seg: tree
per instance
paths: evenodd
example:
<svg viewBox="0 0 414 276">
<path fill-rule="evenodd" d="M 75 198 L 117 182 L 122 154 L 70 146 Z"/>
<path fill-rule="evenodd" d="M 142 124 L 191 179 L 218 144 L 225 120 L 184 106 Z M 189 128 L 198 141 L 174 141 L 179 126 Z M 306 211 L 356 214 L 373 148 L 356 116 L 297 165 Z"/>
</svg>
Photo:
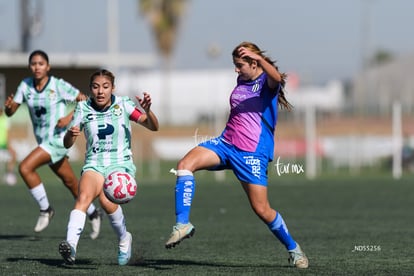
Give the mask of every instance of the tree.
<svg viewBox="0 0 414 276">
<path fill-rule="evenodd" d="M 180 19 L 185 11 L 187 0 L 139 0 L 139 12 L 148 19 L 157 44 L 158 50 L 165 59 L 169 59 L 172 55 L 176 39 Z"/>
<path fill-rule="evenodd" d="M 393 60 L 394 58 L 393 54 L 389 51 L 381 49 L 379 51 L 378 49 L 371 59 L 369 64 L 372 68 L 373 67 L 385 64 Z"/>
<path fill-rule="evenodd" d="M 168 123 L 168 119 L 170 118 L 169 94 L 169 74 L 171 67 L 171 59 L 176 41 L 180 18 L 182 17 L 185 11 L 187 0 L 139 0 L 139 12 L 148 19 L 151 28 L 154 35 L 158 50 L 163 58 L 164 86 L 163 92 L 166 94 L 162 98 L 161 106 L 164 113 L 164 122 Z"/>
</svg>

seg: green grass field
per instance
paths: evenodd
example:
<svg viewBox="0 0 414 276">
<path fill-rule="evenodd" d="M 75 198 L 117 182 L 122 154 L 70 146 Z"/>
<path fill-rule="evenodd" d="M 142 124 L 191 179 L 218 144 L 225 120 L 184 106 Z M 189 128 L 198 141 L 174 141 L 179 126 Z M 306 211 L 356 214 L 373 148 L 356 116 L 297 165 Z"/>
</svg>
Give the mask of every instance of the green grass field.
<svg viewBox="0 0 414 276">
<path fill-rule="evenodd" d="M 164 177 L 160 180 L 139 181 L 138 197 L 123 207 L 126 215 L 128 229 L 133 235 L 133 256 L 129 265 L 120 268 L 117 264 L 117 244 L 116 237 L 105 216 L 100 237 L 93 241 L 89 239 L 90 226 L 87 225 L 79 243 L 76 264 L 72 266 L 65 266 L 57 250 L 59 242 L 65 237 L 69 212 L 73 206 L 73 200 L 61 183 L 46 168 L 41 170 L 50 201 L 56 210 L 56 215 L 47 229 L 38 235 L 32 231 L 38 215 L 38 208 L 21 181 L 14 187 L 0 185 L 1 224 L 0 229 L 0 275 L 412 275 L 414 270 L 412 254 L 414 231 L 413 206 L 414 176 L 408 175 L 395 182 L 389 175 L 372 173 L 368 175 L 349 176 L 345 174 L 320 177 L 310 182 L 302 175 L 287 175 L 271 178 L 269 185 L 269 196 L 272 206 L 282 213 L 292 235 L 301 245 L 309 257 L 310 267 L 306 270 L 299 270 L 288 266 L 286 251 L 265 226 L 253 213 L 241 188 L 232 175 L 228 175 L 225 182 L 216 182 L 212 173 L 205 172 L 197 174 L 197 185 L 191 219 L 197 230 L 194 237 L 184 241 L 175 249 L 167 250 L 163 246 L 174 224 L 174 176 Z"/>
</svg>

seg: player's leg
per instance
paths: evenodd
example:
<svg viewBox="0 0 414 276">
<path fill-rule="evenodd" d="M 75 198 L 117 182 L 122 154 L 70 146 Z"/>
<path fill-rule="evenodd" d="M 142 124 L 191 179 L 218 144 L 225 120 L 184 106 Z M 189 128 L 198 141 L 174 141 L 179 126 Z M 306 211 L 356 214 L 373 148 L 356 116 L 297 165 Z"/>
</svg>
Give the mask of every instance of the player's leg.
<svg viewBox="0 0 414 276">
<path fill-rule="evenodd" d="M 48 165 L 52 170 L 62 181 L 65 186 L 65 187 L 69 189 L 74 198 L 77 198 L 79 192 L 78 189 L 78 180 L 68 160 L 68 157 L 64 156 L 61 160 L 53 164 Z"/>
<path fill-rule="evenodd" d="M 74 198 L 77 198 L 79 193 L 78 188 L 78 180 L 66 156 L 59 161 L 55 163 L 50 165 L 50 167 L 55 174 L 61 179 L 65 186 L 69 189 L 72 194 Z M 96 239 L 99 236 L 101 223 L 101 214 L 98 208 L 92 202 L 86 211 L 91 223 L 92 229 L 90 236 L 92 239 Z"/>
<path fill-rule="evenodd" d="M 169 239 L 165 244 L 166 248 L 171 248 L 180 243 L 184 239 L 191 237 L 194 234 L 195 230 L 194 226 L 190 223 L 189 219 L 192 201 L 194 196 L 195 188 L 195 181 L 193 173 L 195 171 L 211 167 L 219 164 L 220 160 L 216 153 L 211 150 L 201 146 L 197 146 L 185 155 L 177 164 L 175 194 L 175 207 L 176 221 Z"/>
<path fill-rule="evenodd" d="M 29 189 L 32 196 L 38 204 L 40 209 L 40 214 L 38 220 L 34 229 L 35 232 L 40 232 L 48 226 L 50 221 L 54 214 L 54 209 L 50 206 L 46 191 L 44 186 L 39 175 L 36 170 L 40 167 L 44 165 L 49 163 L 51 159 L 49 154 L 40 147 L 36 147 L 19 165 L 19 172 L 22 178 Z"/>
<path fill-rule="evenodd" d="M 6 180 L 6 184 L 13 186 L 17 183 L 17 178 L 15 172 L 16 162 L 17 160 L 17 156 L 16 152 L 12 146 L 8 143 L 7 148 L 9 155 L 10 158 L 9 159 L 7 163 L 7 169 Z"/>
<path fill-rule="evenodd" d="M 241 182 L 243 188 L 247 195 L 250 204 L 253 210 L 256 214 L 268 227 L 275 236 L 287 249 L 294 265 L 299 268 L 308 268 L 308 260 L 306 256 L 299 246 L 290 234 L 286 225 L 280 213 L 271 208 L 268 200 L 267 187 L 268 186 L 251 184 L 245 182 Z"/>
<path fill-rule="evenodd" d="M 270 229 L 275 235 L 285 246 L 288 250 L 292 249 L 297 245 L 293 239 L 289 234 L 283 219 L 281 215 L 271 208 L 268 200 L 267 191 L 267 187 L 262 185 L 257 185 L 241 182 L 244 190 L 246 193 L 250 204 L 253 210 L 258 217 L 269 226 Z"/>
<path fill-rule="evenodd" d="M 75 203 L 75 208 L 71 211 L 67 228 L 66 240 L 62 241 L 59 246 L 59 252 L 67 264 L 73 264 L 75 260 L 77 246 L 85 225 L 86 217 L 86 211 L 94 199 L 100 194 L 104 180 L 103 175 L 91 170 L 87 170 L 82 174 L 79 185 L 79 193 Z"/>
<path fill-rule="evenodd" d="M 115 204 L 107 199 L 102 190 L 98 198 L 102 207 L 108 215 L 109 221 L 117 236 L 118 240 L 118 265 L 126 265 L 130 259 L 132 251 L 132 235 L 127 231 L 126 224 L 126 220 L 122 209 L 120 205 Z"/>
</svg>

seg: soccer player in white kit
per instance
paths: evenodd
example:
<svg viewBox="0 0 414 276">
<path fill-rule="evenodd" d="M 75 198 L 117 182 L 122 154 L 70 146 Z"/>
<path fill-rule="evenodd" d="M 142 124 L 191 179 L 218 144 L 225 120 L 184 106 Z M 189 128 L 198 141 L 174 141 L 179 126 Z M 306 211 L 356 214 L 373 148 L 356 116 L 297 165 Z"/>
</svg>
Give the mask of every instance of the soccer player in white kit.
<svg viewBox="0 0 414 276">
<path fill-rule="evenodd" d="M 38 204 L 40 208 L 40 214 L 34 229 L 35 232 L 41 232 L 48 226 L 50 221 L 54 215 L 54 210 L 49 202 L 45 188 L 39 174 L 35 171 L 42 166 L 48 164 L 54 173 L 59 177 L 75 198 L 78 196 L 78 180 L 71 167 L 67 157 L 68 151 L 63 145 L 63 137 L 67 128 L 67 125 L 71 119 L 72 113 L 66 114 L 67 110 L 67 105 L 86 98 L 87 97 L 69 83 L 62 79 L 49 75 L 50 66 L 48 54 L 41 50 L 34 50 L 29 57 L 29 69 L 31 70 L 32 76 L 21 81 L 14 96 L 10 95 L 5 102 L 5 112 L 7 116 L 12 116 L 20 106 L 21 104 L 26 103 L 29 111 L 35 137 L 38 145 L 19 165 L 19 171 L 31 194 Z M 91 221 L 92 229 L 91 238 L 96 240 L 100 231 L 101 216 L 99 211 L 92 202 L 88 207 L 88 215 Z"/>
<path fill-rule="evenodd" d="M 128 97 L 124 96 L 120 97 L 113 94 L 115 87 L 114 82 L 115 78 L 113 74 L 106 70 L 101 70 L 94 73 L 91 77 L 90 81 L 91 99 L 79 102 L 75 110 L 73 118 L 69 128 L 64 137 L 64 145 L 68 148 L 72 146 L 83 130 L 86 140 L 86 146 L 85 163 L 82 170 L 79 187 L 79 196 L 76 201 L 74 208 L 71 212 L 68 224 L 66 239 L 59 244 L 59 252 L 67 264 L 71 264 L 75 262 L 77 246 L 84 227 L 87 207 L 95 198 L 99 197 L 100 204 L 107 214 L 111 224 L 118 237 L 118 265 L 126 265 L 131 257 L 132 245 L 132 235 L 127 231 L 124 215 L 121 206 L 110 201 L 103 192 L 103 185 L 106 178 L 111 172 L 126 172 L 135 177 L 136 168 L 133 162 L 131 147 L 131 120 L 153 131 L 157 131 L 159 126 L 157 118 L 150 109 L 152 103 L 150 95 L 145 92 L 143 98 L 136 97 L 143 111 L 137 108 L 136 104 Z"/>
</svg>

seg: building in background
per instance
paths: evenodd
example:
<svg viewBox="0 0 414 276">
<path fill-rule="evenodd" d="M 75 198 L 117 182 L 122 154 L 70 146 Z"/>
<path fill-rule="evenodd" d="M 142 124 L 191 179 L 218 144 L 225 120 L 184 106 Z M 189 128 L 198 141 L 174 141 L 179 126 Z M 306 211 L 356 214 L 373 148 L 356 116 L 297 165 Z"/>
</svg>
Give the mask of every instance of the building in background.
<svg viewBox="0 0 414 276">
<path fill-rule="evenodd" d="M 352 81 L 352 95 L 350 99 L 355 113 L 378 115 L 385 115 L 391 113 L 391 105 L 395 102 L 400 102 L 402 106 L 402 112 L 406 114 L 413 114 L 414 110 L 414 79 L 412 75 L 414 71 L 414 52 L 412 54 L 393 59 L 387 63 L 370 68 L 356 76 Z"/>
</svg>

